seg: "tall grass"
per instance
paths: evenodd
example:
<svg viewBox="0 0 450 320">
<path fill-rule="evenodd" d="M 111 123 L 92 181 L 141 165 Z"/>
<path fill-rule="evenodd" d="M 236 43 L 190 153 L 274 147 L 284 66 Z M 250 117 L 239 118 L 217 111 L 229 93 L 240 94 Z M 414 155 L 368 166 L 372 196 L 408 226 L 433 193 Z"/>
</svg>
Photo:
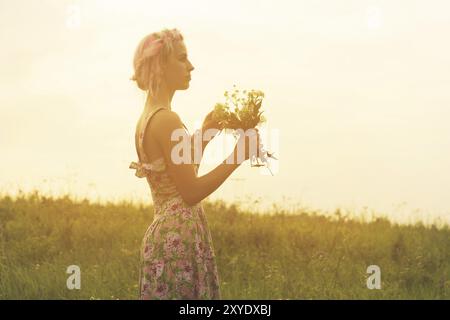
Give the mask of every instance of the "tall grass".
<svg viewBox="0 0 450 320">
<path fill-rule="evenodd" d="M 300 210 L 295 214 L 288 214 L 279 209 L 265 215 L 242 211 L 238 205 L 219 201 L 211 202 L 205 201 L 203 205 L 206 211 L 213 238 L 217 259 L 223 299 L 450 299 L 450 231 L 448 226 L 398 225 L 380 218 L 370 222 L 357 221 L 343 217 L 338 209 L 332 218 Z M 112 204 L 91 203 L 87 200 L 75 201 L 68 196 L 58 198 L 43 196 L 36 191 L 13 198 L 7 195 L 0 196 L 0 299 L 137 299 L 137 293 L 139 248 L 144 232 L 152 220 L 153 206 L 137 205 L 127 202 Z M 68 265 L 78 265 L 81 269 L 81 290 L 69 290 L 66 286 Z M 369 290 L 366 285 L 368 265 L 378 265 L 381 269 L 381 290 Z"/>
</svg>

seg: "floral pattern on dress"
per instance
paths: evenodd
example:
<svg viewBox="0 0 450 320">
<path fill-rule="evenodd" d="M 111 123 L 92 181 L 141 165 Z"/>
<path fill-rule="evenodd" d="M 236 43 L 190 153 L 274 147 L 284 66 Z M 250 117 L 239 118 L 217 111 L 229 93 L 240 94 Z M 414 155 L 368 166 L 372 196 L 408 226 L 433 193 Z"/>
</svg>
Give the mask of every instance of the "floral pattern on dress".
<svg viewBox="0 0 450 320">
<path fill-rule="evenodd" d="M 140 178 L 146 178 L 150 188 L 154 206 L 154 217 L 143 238 L 140 252 L 139 299 L 221 299 L 218 273 L 212 239 L 204 211 L 201 202 L 191 206 L 185 203 L 180 195 L 166 170 L 164 158 L 160 158 L 149 163 L 143 149 L 143 134 L 138 133 L 138 157 L 144 161 L 132 162 L 129 167 L 136 170 L 135 175 Z M 148 120 L 160 109 L 156 109 L 151 115 L 147 116 L 143 128 L 147 126 Z M 195 165 L 196 174 L 199 166 Z"/>
</svg>

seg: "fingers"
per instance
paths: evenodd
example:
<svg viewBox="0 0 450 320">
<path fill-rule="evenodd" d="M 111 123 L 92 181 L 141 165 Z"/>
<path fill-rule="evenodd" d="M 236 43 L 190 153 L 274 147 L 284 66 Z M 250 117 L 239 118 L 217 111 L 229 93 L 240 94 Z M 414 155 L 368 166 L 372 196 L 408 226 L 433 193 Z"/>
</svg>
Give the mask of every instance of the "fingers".
<svg viewBox="0 0 450 320">
<path fill-rule="evenodd" d="M 256 150 L 252 150 L 251 153 L 257 157 L 260 157 L 261 155 L 260 149 L 261 141 L 259 130 L 256 128 L 254 128 L 255 132 L 248 141 L 251 145 L 250 144 L 249 148 L 254 148 L 252 147 L 256 146 Z"/>
<path fill-rule="evenodd" d="M 260 157 L 261 156 L 260 149 L 261 141 L 259 131 L 257 134 L 257 157 Z"/>
<path fill-rule="evenodd" d="M 254 128 L 254 129 L 256 132 L 256 138 L 255 136 L 256 142 L 256 148 L 257 148 L 256 152 L 256 156 L 259 157 L 260 155 L 260 134 L 258 128 Z"/>
<path fill-rule="evenodd" d="M 251 158 L 253 156 L 259 157 L 262 155 L 260 151 L 261 141 L 261 139 L 259 131 L 257 128 L 252 128 L 252 131 L 245 133 L 241 133 L 239 137 L 239 140 L 237 146 L 241 146 L 244 147 L 245 151 L 245 159 L 247 160 Z M 255 149 L 256 146 L 256 151 Z"/>
</svg>

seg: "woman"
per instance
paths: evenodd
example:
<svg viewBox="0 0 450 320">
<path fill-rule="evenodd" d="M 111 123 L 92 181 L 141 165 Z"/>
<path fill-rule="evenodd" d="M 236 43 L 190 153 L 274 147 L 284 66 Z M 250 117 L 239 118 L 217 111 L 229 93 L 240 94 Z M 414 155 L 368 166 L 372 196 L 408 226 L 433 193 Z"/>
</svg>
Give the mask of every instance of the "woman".
<svg viewBox="0 0 450 320">
<path fill-rule="evenodd" d="M 134 58 L 134 75 L 132 79 L 136 81 L 139 88 L 148 92 L 145 108 L 137 124 L 135 141 L 139 162 L 132 162 L 129 167 L 136 170 L 136 176 L 146 178 L 151 190 L 154 206 L 154 220 L 147 230 L 142 243 L 140 262 L 140 299 L 221 299 L 218 274 L 211 236 L 201 202 L 206 197 L 216 190 L 240 164 L 237 160 L 237 146 L 226 160 L 206 175 L 197 177 L 199 163 L 181 163 L 173 161 L 171 152 L 178 142 L 170 140 L 172 132 L 186 128 L 177 114 L 171 108 L 172 98 L 176 90 L 185 90 L 189 87 L 190 73 L 195 69 L 188 58 L 182 35 L 177 29 L 166 29 L 146 36 L 137 47 Z M 206 116 L 201 132 L 217 127 L 211 112 Z M 243 136 L 245 144 L 244 160 L 249 160 L 249 137 Z M 202 153 L 208 142 L 201 142 Z M 198 150 L 191 149 L 192 155 Z"/>
</svg>

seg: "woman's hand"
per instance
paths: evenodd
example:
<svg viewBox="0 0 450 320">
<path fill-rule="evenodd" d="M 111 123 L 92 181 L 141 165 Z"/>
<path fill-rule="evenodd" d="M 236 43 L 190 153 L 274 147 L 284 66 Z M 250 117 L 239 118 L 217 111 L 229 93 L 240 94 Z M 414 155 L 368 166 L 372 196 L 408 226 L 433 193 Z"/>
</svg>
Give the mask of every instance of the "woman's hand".
<svg viewBox="0 0 450 320">
<path fill-rule="evenodd" d="M 191 142 L 194 146 L 195 144 L 195 138 L 196 134 L 200 134 L 201 144 L 201 155 L 203 155 L 204 150 L 209 142 L 219 133 L 219 124 L 215 121 L 213 119 L 213 115 L 214 111 L 212 111 L 208 113 L 203 122 L 201 130 L 197 130 L 197 132 L 192 135 L 191 140 L 192 138 Z M 207 136 L 205 133 L 210 129 L 217 129 L 212 132 L 208 132 Z"/>
<path fill-rule="evenodd" d="M 251 156 L 256 155 L 257 157 L 261 154 L 259 153 L 260 149 L 260 137 L 258 129 L 254 128 L 255 129 L 247 129 L 250 130 L 254 130 L 255 134 L 251 135 L 243 134 L 240 136 L 236 145 L 233 152 L 235 161 L 239 164 L 246 160 L 250 159 Z"/>
<path fill-rule="evenodd" d="M 208 113 L 203 122 L 202 127 L 202 132 L 204 132 L 209 129 L 216 129 L 220 130 L 219 124 L 217 121 L 213 120 L 213 115 L 214 111 L 212 111 Z"/>
</svg>

